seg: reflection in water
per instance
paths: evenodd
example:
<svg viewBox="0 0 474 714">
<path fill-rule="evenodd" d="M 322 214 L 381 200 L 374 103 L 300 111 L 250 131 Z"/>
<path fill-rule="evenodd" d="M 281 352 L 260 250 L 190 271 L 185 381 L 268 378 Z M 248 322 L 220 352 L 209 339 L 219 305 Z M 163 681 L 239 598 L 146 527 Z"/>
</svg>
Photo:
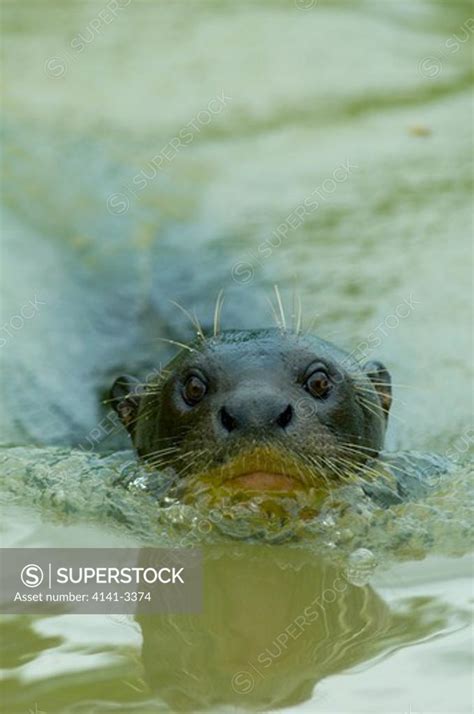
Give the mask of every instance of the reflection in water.
<svg viewBox="0 0 474 714">
<path fill-rule="evenodd" d="M 206 548 L 205 555 L 205 576 L 204 609 L 201 615 L 139 616 L 138 620 L 142 629 L 145 678 L 150 689 L 176 711 L 205 710 L 231 704 L 250 709 L 289 706 L 309 699 L 315 685 L 324 677 L 368 660 L 397 643 L 416 640 L 432 632 L 434 619 L 418 617 L 416 608 L 409 614 L 394 614 L 370 586 L 356 587 L 349 582 L 338 568 L 306 552 L 285 547 L 231 544 Z"/>
</svg>

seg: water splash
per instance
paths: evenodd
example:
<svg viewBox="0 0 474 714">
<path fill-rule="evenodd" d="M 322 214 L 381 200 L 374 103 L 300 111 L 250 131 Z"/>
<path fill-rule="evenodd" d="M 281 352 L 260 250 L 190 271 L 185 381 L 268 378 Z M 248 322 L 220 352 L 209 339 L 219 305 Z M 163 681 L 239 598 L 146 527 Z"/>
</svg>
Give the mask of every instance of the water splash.
<svg viewBox="0 0 474 714">
<path fill-rule="evenodd" d="M 459 556 L 469 551 L 474 533 L 472 479 L 469 465 L 459 466 L 443 477 L 439 474 L 422 497 L 386 500 L 385 488 L 380 489 L 383 497 L 367 490 L 364 482 L 342 486 L 322 504 L 311 503 L 311 493 L 298 493 L 295 498 L 258 497 L 254 499 L 224 501 L 219 505 L 202 502 L 187 506 L 173 496 L 171 475 L 166 473 L 150 473 L 134 461 L 131 452 L 120 452 L 107 456 L 55 448 L 38 449 L 16 448 L 2 451 L 0 458 L 0 471 L 3 475 L 2 502 L 5 511 L 16 505 L 27 506 L 57 523 L 93 523 L 133 535 L 140 542 L 157 546 L 184 547 L 243 540 L 258 543 L 287 543 L 294 547 L 308 549 L 318 555 L 327 556 L 346 570 L 350 583 L 361 584 L 368 582 L 377 562 L 387 566 L 391 561 L 423 558 L 430 553 Z"/>
</svg>

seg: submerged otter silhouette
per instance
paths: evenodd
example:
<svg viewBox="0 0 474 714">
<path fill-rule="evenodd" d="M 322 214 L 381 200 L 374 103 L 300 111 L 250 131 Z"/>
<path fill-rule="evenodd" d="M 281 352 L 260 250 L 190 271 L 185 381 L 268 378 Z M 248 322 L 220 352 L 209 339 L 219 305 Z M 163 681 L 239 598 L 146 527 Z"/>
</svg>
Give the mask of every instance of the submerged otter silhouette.
<svg viewBox="0 0 474 714">
<path fill-rule="evenodd" d="M 155 381 L 143 386 L 131 377 L 118 377 L 111 390 L 112 402 L 140 458 L 156 468 L 172 467 L 178 476 L 199 484 L 242 491 L 288 492 L 312 487 L 326 490 L 349 474 L 366 473 L 368 461 L 376 458 L 383 446 L 391 400 L 390 374 L 382 363 L 373 361 L 362 365 L 336 346 L 315 336 L 274 328 L 248 331 L 226 331 L 209 338 L 200 337 L 182 349 Z"/>
</svg>

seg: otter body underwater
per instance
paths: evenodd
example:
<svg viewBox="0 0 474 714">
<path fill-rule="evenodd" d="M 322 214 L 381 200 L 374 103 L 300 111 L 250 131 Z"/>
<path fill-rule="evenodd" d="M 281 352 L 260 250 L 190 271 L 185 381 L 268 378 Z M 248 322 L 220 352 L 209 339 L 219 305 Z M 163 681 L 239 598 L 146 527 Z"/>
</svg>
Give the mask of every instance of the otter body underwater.
<svg viewBox="0 0 474 714">
<path fill-rule="evenodd" d="M 382 363 L 374 361 L 361 365 L 335 345 L 312 335 L 274 328 L 274 329 L 226 331 L 209 338 L 200 333 L 197 340 L 183 348 L 155 380 L 145 385 L 130 377 L 118 377 L 111 390 L 112 403 L 129 434 L 138 456 L 151 469 L 172 473 L 178 497 L 186 502 L 205 496 L 212 503 L 223 496 L 244 500 L 265 496 L 275 499 L 301 496 L 308 493 L 319 502 L 347 483 L 362 484 L 364 492 L 386 505 L 423 493 L 432 476 L 449 469 L 449 464 L 442 458 L 382 454 L 392 395 L 390 374 Z"/>
</svg>

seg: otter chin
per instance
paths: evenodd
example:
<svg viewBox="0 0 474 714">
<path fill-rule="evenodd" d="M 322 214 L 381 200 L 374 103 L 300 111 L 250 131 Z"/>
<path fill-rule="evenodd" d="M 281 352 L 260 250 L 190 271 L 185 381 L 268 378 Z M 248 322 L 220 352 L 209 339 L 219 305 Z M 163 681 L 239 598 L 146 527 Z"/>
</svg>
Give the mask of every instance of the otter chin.
<svg viewBox="0 0 474 714">
<path fill-rule="evenodd" d="M 285 493 L 303 489 L 303 485 L 291 476 L 284 474 L 255 471 L 231 478 L 224 483 L 224 487 L 249 492 L 265 492 L 269 491 L 273 492 L 277 492 L 281 491 Z"/>
<path fill-rule="evenodd" d="M 258 447 L 249 451 L 244 451 L 235 458 L 228 460 L 222 465 L 205 472 L 194 474 L 188 477 L 185 489 L 189 495 L 211 492 L 215 495 L 232 495 L 239 493 L 254 495 L 269 493 L 277 495 L 281 494 L 288 495 L 307 490 L 315 485 L 317 478 L 313 471 L 295 458 L 291 458 L 283 452 L 276 449 Z"/>
<path fill-rule="evenodd" d="M 241 494 L 271 493 L 274 497 L 314 490 L 323 493 L 363 473 L 367 463 L 378 455 L 383 446 L 391 399 L 390 375 L 381 362 L 360 363 L 334 345 L 315 336 L 281 329 L 227 331 L 206 339 L 203 334 L 192 344 L 182 349 L 156 380 L 144 386 L 130 377 L 118 377 L 111 390 L 112 403 L 129 434 L 140 459 L 155 469 L 171 468 L 177 476 L 184 497 L 208 491 Z"/>
</svg>

